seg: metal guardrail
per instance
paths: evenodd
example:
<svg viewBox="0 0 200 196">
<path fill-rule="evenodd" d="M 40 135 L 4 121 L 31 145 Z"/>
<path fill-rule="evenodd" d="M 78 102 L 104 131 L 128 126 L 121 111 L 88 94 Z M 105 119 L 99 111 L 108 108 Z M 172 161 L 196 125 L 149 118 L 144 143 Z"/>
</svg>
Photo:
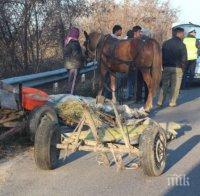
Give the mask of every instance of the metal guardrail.
<svg viewBox="0 0 200 196">
<path fill-rule="evenodd" d="M 2 80 L 4 82 L 8 84 L 15 85 L 20 84 L 20 83 L 26 86 L 28 86 L 32 87 L 41 85 L 54 82 L 68 78 L 68 72 L 67 70 L 63 68 L 64 69 L 60 69 L 52 71 L 43 72 L 36 74 L 27 75 L 23 76 L 15 77 Z M 88 63 L 85 67 L 80 70 L 79 74 L 85 74 L 94 70 L 97 69 L 97 62 L 90 62 L 92 63 Z"/>
</svg>

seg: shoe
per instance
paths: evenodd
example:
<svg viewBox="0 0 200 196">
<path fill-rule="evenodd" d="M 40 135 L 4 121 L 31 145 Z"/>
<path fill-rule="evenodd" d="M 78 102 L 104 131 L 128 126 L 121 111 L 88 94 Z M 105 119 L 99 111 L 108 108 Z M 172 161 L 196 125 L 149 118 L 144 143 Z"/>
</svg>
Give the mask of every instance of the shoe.
<svg viewBox="0 0 200 196">
<path fill-rule="evenodd" d="M 169 103 L 169 107 L 175 107 L 178 106 L 174 103 Z"/>
</svg>

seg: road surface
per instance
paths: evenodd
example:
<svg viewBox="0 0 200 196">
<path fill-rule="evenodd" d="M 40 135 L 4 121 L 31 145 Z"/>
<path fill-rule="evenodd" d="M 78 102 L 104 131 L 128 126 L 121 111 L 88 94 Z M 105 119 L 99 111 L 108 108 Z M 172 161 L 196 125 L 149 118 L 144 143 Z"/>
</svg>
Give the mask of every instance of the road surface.
<svg viewBox="0 0 200 196">
<path fill-rule="evenodd" d="M 181 92 L 179 106 L 175 108 L 166 107 L 161 110 L 154 110 L 151 115 L 155 119 L 159 121 L 176 121 L 186 125 L 179 133 L 178 138 L 170 143 L 168 147 L 168 155 L 167 166 L 165 172 L 162 176 L 154 178 L 145 176 L 141 170 L 128 170 L 117 172 L 115 166 L 108 168 L 97 165 L 94 153 L 77 153 L 70 157 L 65 161 L 61 161 L 59 168 L 53 171 L 42 171 L 36 168 L 34 161 L 32 149 L 24 153 L 19 155 L 14 159 L 6 163 L 0 164 L 0 176 L 2 173 L 5 177 L 4 182 L 0 184 L 0 195 L 12 195 L 21 196 L 25 195 L 42 196 L 46 195 L 51 196 L 64 195 L 71 196 L 80 195 L 85 196 L 112 195 L 119 196 L 124 195 L 128 196 L 139 195 L 155 195 L 153 196 L 162 195 L 170 196 L 177 195 L 200 195 L 200 88 L 197 88 Z"/>
</svg>

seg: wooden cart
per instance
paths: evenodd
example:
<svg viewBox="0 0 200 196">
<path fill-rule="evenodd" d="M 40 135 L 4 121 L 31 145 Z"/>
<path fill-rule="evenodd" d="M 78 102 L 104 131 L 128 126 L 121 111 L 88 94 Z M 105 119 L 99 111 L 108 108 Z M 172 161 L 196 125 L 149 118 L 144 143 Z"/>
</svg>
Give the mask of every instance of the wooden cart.
<svg viewBox="0 0 200 196">
<path fill-rule="evenodd" d="M 166 154 L 167 142 L 166 133 L 159 124 L 149 118 L 135 119 L 125 119 L 120 115 L 112 101 L 104 100 L 108 104 L 113 107 L 113 115 L 106 113 L 98 108 L 92 108 L 85 103 L 82 103 L 83 111 L 83 116 L 72 133 L 66 133 L 61 131 L 59 125 L 51 122 L 46 117 L 41 123 L 37 130 L 35 140 L 35 161 L 37 166 L 42 169 L 55 169 L 58 162 L 61 150 L 64 150 L 68 155 L 77 151 L 88 151 L 97 153 L 97 157 L 98 163 L 110 166 L 111 161 L 110 156 L 116 164 L 118 170 L 127 168 L 123 160 L 123 156 L 126 155 L 134 156 L 138 158 L 138 162 L 133 164 L 131 168 L 135 168 L 141 166 L 146 174 L 150 176 L 158 176 L 162 174 L 165 168 L 166 160 Z"/>
<path fill-rule="evenodd" d="M 30 139 L 34 142 L 35 133 L 41 121 L 44 117 L 48 117 L 51 122 L 57 123 L 58 121 L 57 115 L 54 109 L 50 106 L 46 104 L 48 102 L 40 102 L 43 104 L 39 104 L 34 106 L 30 104 L 31 108 L 27 108 L 28 105 L 22 100 L 24 100 L 22 92 L 23 90 L 22 84 L 16 87 L 11 86 L 0 81 L 0 142 L 9 136 L 14 134 L 18 132 L 26 132 L 30 135 Z M 36 90 L 38 89 L 31 89 L 37 91 Z M 32 97 L 35 95 L 31 95 Z"/>
</svg>

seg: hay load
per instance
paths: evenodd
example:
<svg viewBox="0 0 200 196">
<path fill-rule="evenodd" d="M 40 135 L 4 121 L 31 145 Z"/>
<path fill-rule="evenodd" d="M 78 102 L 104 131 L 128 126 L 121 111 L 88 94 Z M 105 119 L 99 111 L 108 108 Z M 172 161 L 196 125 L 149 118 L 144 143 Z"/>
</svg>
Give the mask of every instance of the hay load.
<svg viewBox="0 0 200 196">
<path fill-rule="evenodd" d="M 110 115 L 110 117 L 114 116 L 114 114 L 113 107 L 109 104 L 96 104 L 96 100 L 92 98 L 87 98 L 79 96 L 65 95 L 54 95 L 56 96 L 51 96 L 51 100 L 53 101 L 56 106 L 58 113 L 59 117 L 68 125 L 72 126 L 77 124 L 79 122 L 83 115 L 83 104 L 86 103 L 92 110 L 96 111 L 100 111 L 105 114 Z M 135 119 L 147 117 L 148 114 L 141 108 L 139 109 L 133 108 L 135 109 L 133 109 L 126 105 L 116 105 L 117 109 L 121 117 L 125 120 L 135 118 Z"/>
<path fill-rule="evenodd" d="M 50 97 L 50 101 L 54 104 L 60 118 L 64 121 L 66 125 L 73 126 L 77 124 L 79 122 L 83 115 L 83 108 L 82 104 L 83 102 L 89 104 L 91 107 L 91 105 L 95 105 L 95 99 L 88 97 L 89 98 L 79 96 L 75 96 L 66 94 L 61 94 L 59 95 L 51 95 Z"/>
<path fill-rule="evenodd" d="M 83 108 L 80 102 L 73 100 L 71 101 L 66 101 L 62 103 L 57 106 L 58 114 L 66 124 L 72 126 L 80 121 L 80 120 L 83 115 Z"/>
<path fill-rule="evenodd" d="M 103 104 L 96 104 L 96 99 L 89 97 L 76 96 L 63 94 L 61 95 L 54 95 L 50 96 L 50 101 L 54 104 L 59 116 L 66 125 L 70 126 L 74 126 L 78 124 L 82 118 L 84 111 L 83 104 L 87 104 L 91 110 L 90 112 L 94 120 L 95 126 L 100 127 L 105 130 L 103 131 L 103 135 L 106 135 L 110 133 L 110 130 L 117 131 L 112 128 L 116 125 L 115 122 L 115 115 L 112 107 L 109 103 Z M 178 123 L 172 122 L 157 123 L 152 119 L 148 118 L 148 114 L 144 110 L 143 108 L 131 108 L 126 105 L 117 105 L 116 108 L 119 114 L 123 124 L 129 132 L 129 129 L 135 133 L 137 133 L 130 128 L 137 125 L 142 123 L 143 125 L 151 123 L 155 123 L 166 131 L 167 138 L 175 138 L 177 134 L 176 130 L 180 129 L 181 127 Z M 110 128 L 105 128 L 105 124 L 109 125 Z M 109 133 L 105 134 L 105 131 Z"/>
</svg>

